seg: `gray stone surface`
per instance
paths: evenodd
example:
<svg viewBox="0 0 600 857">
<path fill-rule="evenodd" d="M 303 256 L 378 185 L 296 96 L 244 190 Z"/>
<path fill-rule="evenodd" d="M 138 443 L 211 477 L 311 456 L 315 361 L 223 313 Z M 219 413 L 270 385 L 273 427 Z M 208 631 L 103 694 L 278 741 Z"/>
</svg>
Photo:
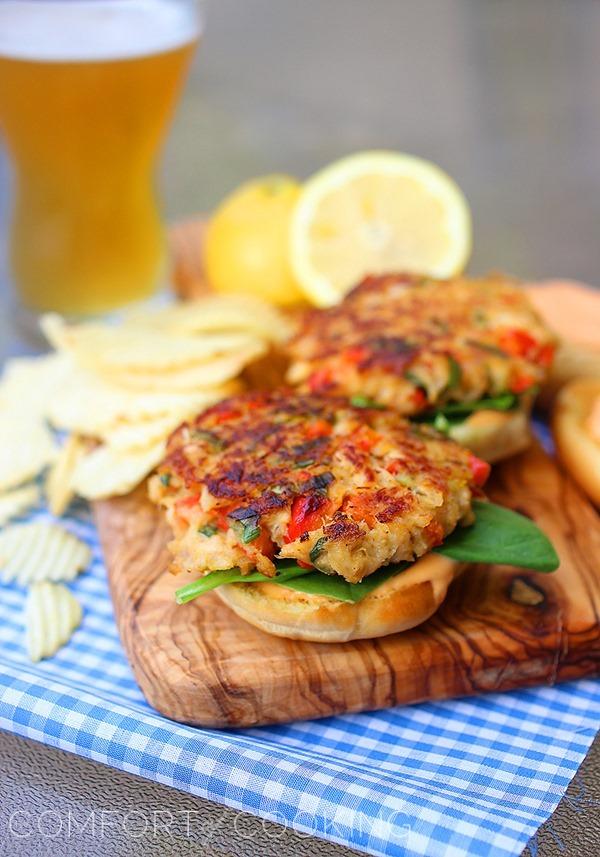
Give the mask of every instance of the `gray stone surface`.
<svg viewBox="0 0 600 857">
<path fill-rule="evenodd" d="M 359 149 L 385 147 L 402 149 L 437 161 L 457 179 L 471 200 L 475 223 L 473 273 L 497 267 L 525 277 L 568 276 L 599 283 L 600 159 L 600 3 L 593 0 L 413 0 L 212 0 L 206 34 L 168 144 L 162 173 L 166 210 L 171 218 L 209 210 L 227 191 L 249 176 L 284 170 L 304 177 L 337 156 Z M 9 735 L 0 735 L 0 855 L 185 855 L 262 855 L 341 857 L 354 852 L 289 832 L 181 793 Z M 600 746 L 597 742 L 554 816 L 540 831 L 530 857 L 592 857 L 600 853 Z M 180 820 L 169 834 L 151 829 L 142 835 L 130 816 L 134 836 L 124 834 L 117 818 L 107 815 L 103 835 L 76 832 L 89 816 L 114 811 L 124 814 L 138 812 L 138 823 L 155 810 L 190 819 L 190 834 Z M 17 837 L 8 833 L 8 819 L 14 810 L 29 812 L 35 826 L 44 812 L 50 834 L 72 814 L 74 835 Z M 18 346 L 13 319 L 7 309 L 6 276 L 0 286 L 0 357 Z M 6 160 L 0 157 L 0 215 L 6 224 L 9 178 Z"/>
</svg>

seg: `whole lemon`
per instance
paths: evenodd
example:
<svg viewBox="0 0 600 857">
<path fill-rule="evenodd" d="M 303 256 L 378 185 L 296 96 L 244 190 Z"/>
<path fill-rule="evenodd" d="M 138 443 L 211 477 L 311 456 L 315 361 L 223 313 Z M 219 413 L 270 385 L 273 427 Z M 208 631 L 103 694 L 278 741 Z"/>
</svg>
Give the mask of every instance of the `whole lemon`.
<svg viewBox="0 0 600 857">
<path fill-rule="evenodd" d="M 304 299 L 291 270 L 289 254 L 290 221 L 300 190 L 300 185 L 294 178 L 286 175 L 274 174 L 252 180 L 239 187 L 220 204 L 208 225 L 204 249 L 206 275 L 214 290 L 221 293 L 240 293 L 256 295 L 279 305 L 298 303 Z"/>
</svg>

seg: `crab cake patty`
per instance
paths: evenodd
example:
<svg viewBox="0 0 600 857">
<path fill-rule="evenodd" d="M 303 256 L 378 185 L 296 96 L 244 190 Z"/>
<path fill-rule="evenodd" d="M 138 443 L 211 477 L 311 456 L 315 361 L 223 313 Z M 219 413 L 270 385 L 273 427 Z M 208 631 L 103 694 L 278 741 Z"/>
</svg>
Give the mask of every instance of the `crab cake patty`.
<svg viewBox="0 0 600 857">
<path fill-rule="evenodd" d="M 531 392 L 544 380 L 554 355 L 554 340 L 515 281 L 497 275 L 471 280 L 460 277 L 445 281 L 406 275 L 367 276 L 337 307 L 309 312 L 288 350 L 292 361 L 287 380 L 304 391 L 370 399 L 411 416 L 454 402 L 472 402 L 506 393 L 519 394 Z"/>
<path fill-rule="evenodd" d="M 201 573 L 235 567 L 248 574 L 255 569 L 269 576 L 275 575 L 274 557 L 283 556 L 313 566 L 325 573 L 337 573 L 353 584 L 386 564 L 414 560 L 442 542 L 458 523 L 471 521 L 471 499 L 486 475 L 486 466 L 465 449 L 426 426 L 412 425 L 390 411 L 352 407 L 343 399 L 306 395 L 281 390 L 246 394 L 223 401 L 182 426 L 170 437 L 165 460 L 150 483 L 150 498 L 164 507 L 175 538 L 170 544 L 173 570 Z"/>
</svg>

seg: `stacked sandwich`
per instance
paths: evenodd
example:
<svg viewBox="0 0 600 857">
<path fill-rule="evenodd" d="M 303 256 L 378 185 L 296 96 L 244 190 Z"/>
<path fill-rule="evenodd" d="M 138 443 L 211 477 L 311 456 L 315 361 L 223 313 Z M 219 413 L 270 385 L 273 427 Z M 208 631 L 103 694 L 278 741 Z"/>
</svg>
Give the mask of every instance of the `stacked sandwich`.
<svg viewBox="0 0 600 857">
<path fill-rule="evenodd" d="M 170 545 L 174 569 L 199 576 L 176 593 L 182 604 L 212 589 L 244 619 L 271 633 L 301 639 L 333 642 L 380 636 L 410 628 L 428 618 L 444 599 L 448 586 L 468 561 L 506 563 L 549 572 L 559 562 L 550 543 L 531 521 L 485 501 L 483 489 L 492 462 L 522 449 L 529 443 L 529 414 L 538 387 L 552 362 L 554 341 L 515 283 L 499 278 L 443 281 L 400 275 L 367 278 L 337 306 L 307 314 L 289 345 L 288 388 L 246 393 L 220 402 L 179 427 L 168 440 L 167 455 L 150 484 L 150 498 L 164 507 L 175 537 Z"/>
</svg>

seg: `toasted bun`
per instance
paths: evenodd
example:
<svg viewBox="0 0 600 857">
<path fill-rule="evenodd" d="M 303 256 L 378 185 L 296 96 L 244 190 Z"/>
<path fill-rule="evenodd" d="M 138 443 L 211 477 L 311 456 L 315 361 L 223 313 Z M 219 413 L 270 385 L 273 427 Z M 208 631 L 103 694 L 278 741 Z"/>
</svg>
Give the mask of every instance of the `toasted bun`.
<svg viewBox="0 0 600 857">
<path fill-rule="evenodd" d="M 600 378 L 600 348 L 594 348 L 584 345 L 565 341 L 561 343 L 558 349 L 548 378 L 540 390 L 539 403 L 544 408 L 549 409 L 561 389 L 568 383 L 578 378 Z"/>
<path fill-rule="evenodd" d="M 531 441 L 529 422 L 530 403 L 525 403 L 520 408 L 510 411 L 483 410 L 475 412 L 465 421 L 451 428 L 449 434 L 451 438 L 469 449 L 477 456 L 488 462 L 493 463 L 513 455 L 527 448 Z"/>
<path fill-rule="evenodd" d="M 358 603 L 352 604 L 317 595 L 306 594 L 271 583 L 227 584 L 215 590 L 224 602 L 239 616 L 261 630 L 279 636 L 317 642 L 345 642 L 349 640 L 375 638 L 406 630 L 424 622 L 436 611 L 444 599 L 449 585 L 465 566 L 438 554 L 430 554 L 415 563 L 408 569 L 389 579 Z"/>
<path fill-rule="evenodd" d="M 556 401 L 552 418 L 552 426 L 557 449 L 561 459 L 572 476 L 595 503 L 600 507 L 600 444 L 592 435 L 585 423 L 590 417 L 594 403 L 600 396 L 600 377 L 596 378 L 582 378 L 571 382 L 561 390 Z"/>
</svg>

